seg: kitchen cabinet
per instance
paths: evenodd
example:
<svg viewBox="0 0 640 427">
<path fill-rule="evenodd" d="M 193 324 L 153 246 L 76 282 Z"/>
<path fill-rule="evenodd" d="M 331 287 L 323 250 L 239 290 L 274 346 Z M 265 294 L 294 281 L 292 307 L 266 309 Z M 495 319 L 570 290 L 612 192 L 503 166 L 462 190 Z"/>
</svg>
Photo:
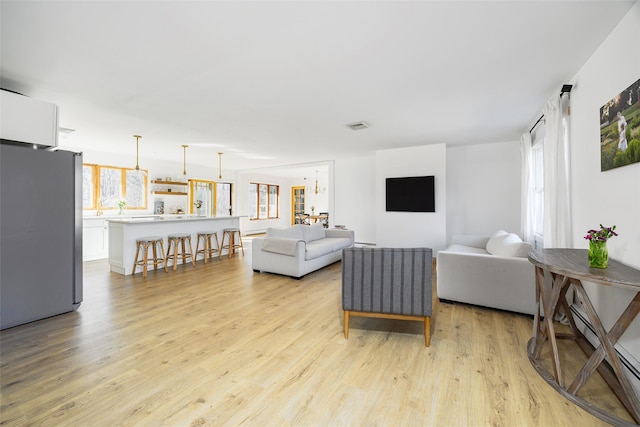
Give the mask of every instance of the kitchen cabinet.
<svg viewBox="0 0 640 427">
<path fill-rule="evenodd" d="M 0 138 L 12 141 L 17 141 L 44 146 L 54 147 L 58 145 L 58 108 L 55 104 L 39 100 L 8 91 L 0 90 L 0 109 L 2 113 L 0 117 Z"/>
<path fill-rule="evenodd" d="M 83 261 L 89 261 L 108 258 L 108 224 L 106 220 L 100 218 L 92 219 L 85 218 L 83 221 Z"/>
</svg>

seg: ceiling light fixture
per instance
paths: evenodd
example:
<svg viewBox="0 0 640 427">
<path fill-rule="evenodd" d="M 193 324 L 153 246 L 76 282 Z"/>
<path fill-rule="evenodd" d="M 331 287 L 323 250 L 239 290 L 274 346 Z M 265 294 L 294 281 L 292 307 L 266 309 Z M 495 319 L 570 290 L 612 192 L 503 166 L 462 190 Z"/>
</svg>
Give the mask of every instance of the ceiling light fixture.
<svg viewBox="0 0 640 427">
<path fill-rule="evenodd" d="M 133 135 L 134 138 L 136 138 L 136 165 L 135 170 L 140 170 L 138 162 L 139 156 L 139 139 L 142 137 L 139 135 Z"/>
<path fill-rule="evenodd" d="M 308 193 L 314 193 L 315 195 L 319 194 L 323 194 L 326 190 L 326 187 L 320 187 L 319 184 L 318 175 L 319 171 L 315 170 L 316 173 L 315 186 L 313 189 L 310 185 L 306 190 L 310 192 Z"/>
</svg>

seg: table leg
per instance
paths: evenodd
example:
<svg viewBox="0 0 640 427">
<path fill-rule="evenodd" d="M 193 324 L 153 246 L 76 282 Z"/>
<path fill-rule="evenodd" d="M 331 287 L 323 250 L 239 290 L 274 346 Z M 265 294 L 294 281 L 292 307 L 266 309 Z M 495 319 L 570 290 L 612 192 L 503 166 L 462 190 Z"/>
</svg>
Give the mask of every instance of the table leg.
<svg viewBox="0 0 640 427">
<path fill-rule="evenodd" d="M 625 372 L 619 357 L 614 347 L 640 310 L 640 294 L 638 292 L 608 333 L 606 331 L 598 315 L 581 283 L 575 286 L 582 300 L 589 319 L 597 335 L 600 345 L 591 355 L 588 361 L 578 374 L 573 383 L 568 387 L 567 391 L 575 395 L 607 356 L 608 361 L 615 374 L 615 379 L 619 383 L 610 385 L 636 420 L 640 422 L 640 405 L 630 382 Z M 622 390 L 616 390 L 616 385 L 619 385 Z"/>
<path fill-rule="evenodd" d="M 539 358 L 544 342 L 548 339 L 550 344 L 552 353 L 555 378 L 560 387 L 564 387 L 564 382 L 556 339 L 555 328 L 553 324 L 553 315 L 557 312 L 558 302 L 564 288 L 566 290 L 568 279 L 562 276 L 556 275 L 548 271 L 543 272 L 544 281 L 540 286 L 540 296 L 544 313 L 544 319 L 539 339 L 535 346 L 534 357 Z M 551 294 L 547 296 L 547 289 L 551 289 Z"/>
</svg>

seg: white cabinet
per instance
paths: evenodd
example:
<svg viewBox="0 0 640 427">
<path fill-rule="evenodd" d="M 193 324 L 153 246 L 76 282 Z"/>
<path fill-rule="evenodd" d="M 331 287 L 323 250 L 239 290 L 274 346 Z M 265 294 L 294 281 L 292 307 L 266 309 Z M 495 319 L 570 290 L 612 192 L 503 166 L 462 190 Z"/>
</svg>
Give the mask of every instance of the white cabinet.
<svg viewBox="0 0 640 427">
<path fill-rule="evenodd" d="M 3 90 L 0 93 L 0 127 L 0 137 L 3 139 L 47 146 L 58 146 L 58 110 L 55 104 L 31 98 Z"/>
<path fill-rule="evenodd" d="M 85 219 L 83 221 L 83 261 L 88 261 L 108 258 L 108 223 L 103 219 Z"/>
</svg>

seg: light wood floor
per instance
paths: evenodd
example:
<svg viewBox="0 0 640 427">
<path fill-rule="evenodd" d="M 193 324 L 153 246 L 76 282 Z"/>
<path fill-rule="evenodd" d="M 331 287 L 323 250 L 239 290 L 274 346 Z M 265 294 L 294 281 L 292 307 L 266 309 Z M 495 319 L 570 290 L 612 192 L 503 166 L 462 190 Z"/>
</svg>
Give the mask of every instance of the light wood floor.
<svg viewBox="0 0 640 427">
<path fill-rule="evenodd" d="M 342 327 L 340 262 L 298 280 L 275 275 L 252 273 L 249 249 L 246 256 L 179 268 L 177 272 L 150 272 L 147 279 L 109 273 L 105 260 L 85 263 L 84 304 L 75 312 L 0 332 L 0 425 L 86 426 L 198 426 L 202 425 L 247 426 L 598 426 L 604 423 L 561 397 L 535 373 L 525 354 L 533 326 L 530 317 L 463 305 L 434 302 L 431 347 L 425 348 L 421 322 L 353 318 L 348 341 L 344 339 Z M 619 416 L 628 417 L 603 383 L 590 379 L 586 392 Z"/>
</svg>

